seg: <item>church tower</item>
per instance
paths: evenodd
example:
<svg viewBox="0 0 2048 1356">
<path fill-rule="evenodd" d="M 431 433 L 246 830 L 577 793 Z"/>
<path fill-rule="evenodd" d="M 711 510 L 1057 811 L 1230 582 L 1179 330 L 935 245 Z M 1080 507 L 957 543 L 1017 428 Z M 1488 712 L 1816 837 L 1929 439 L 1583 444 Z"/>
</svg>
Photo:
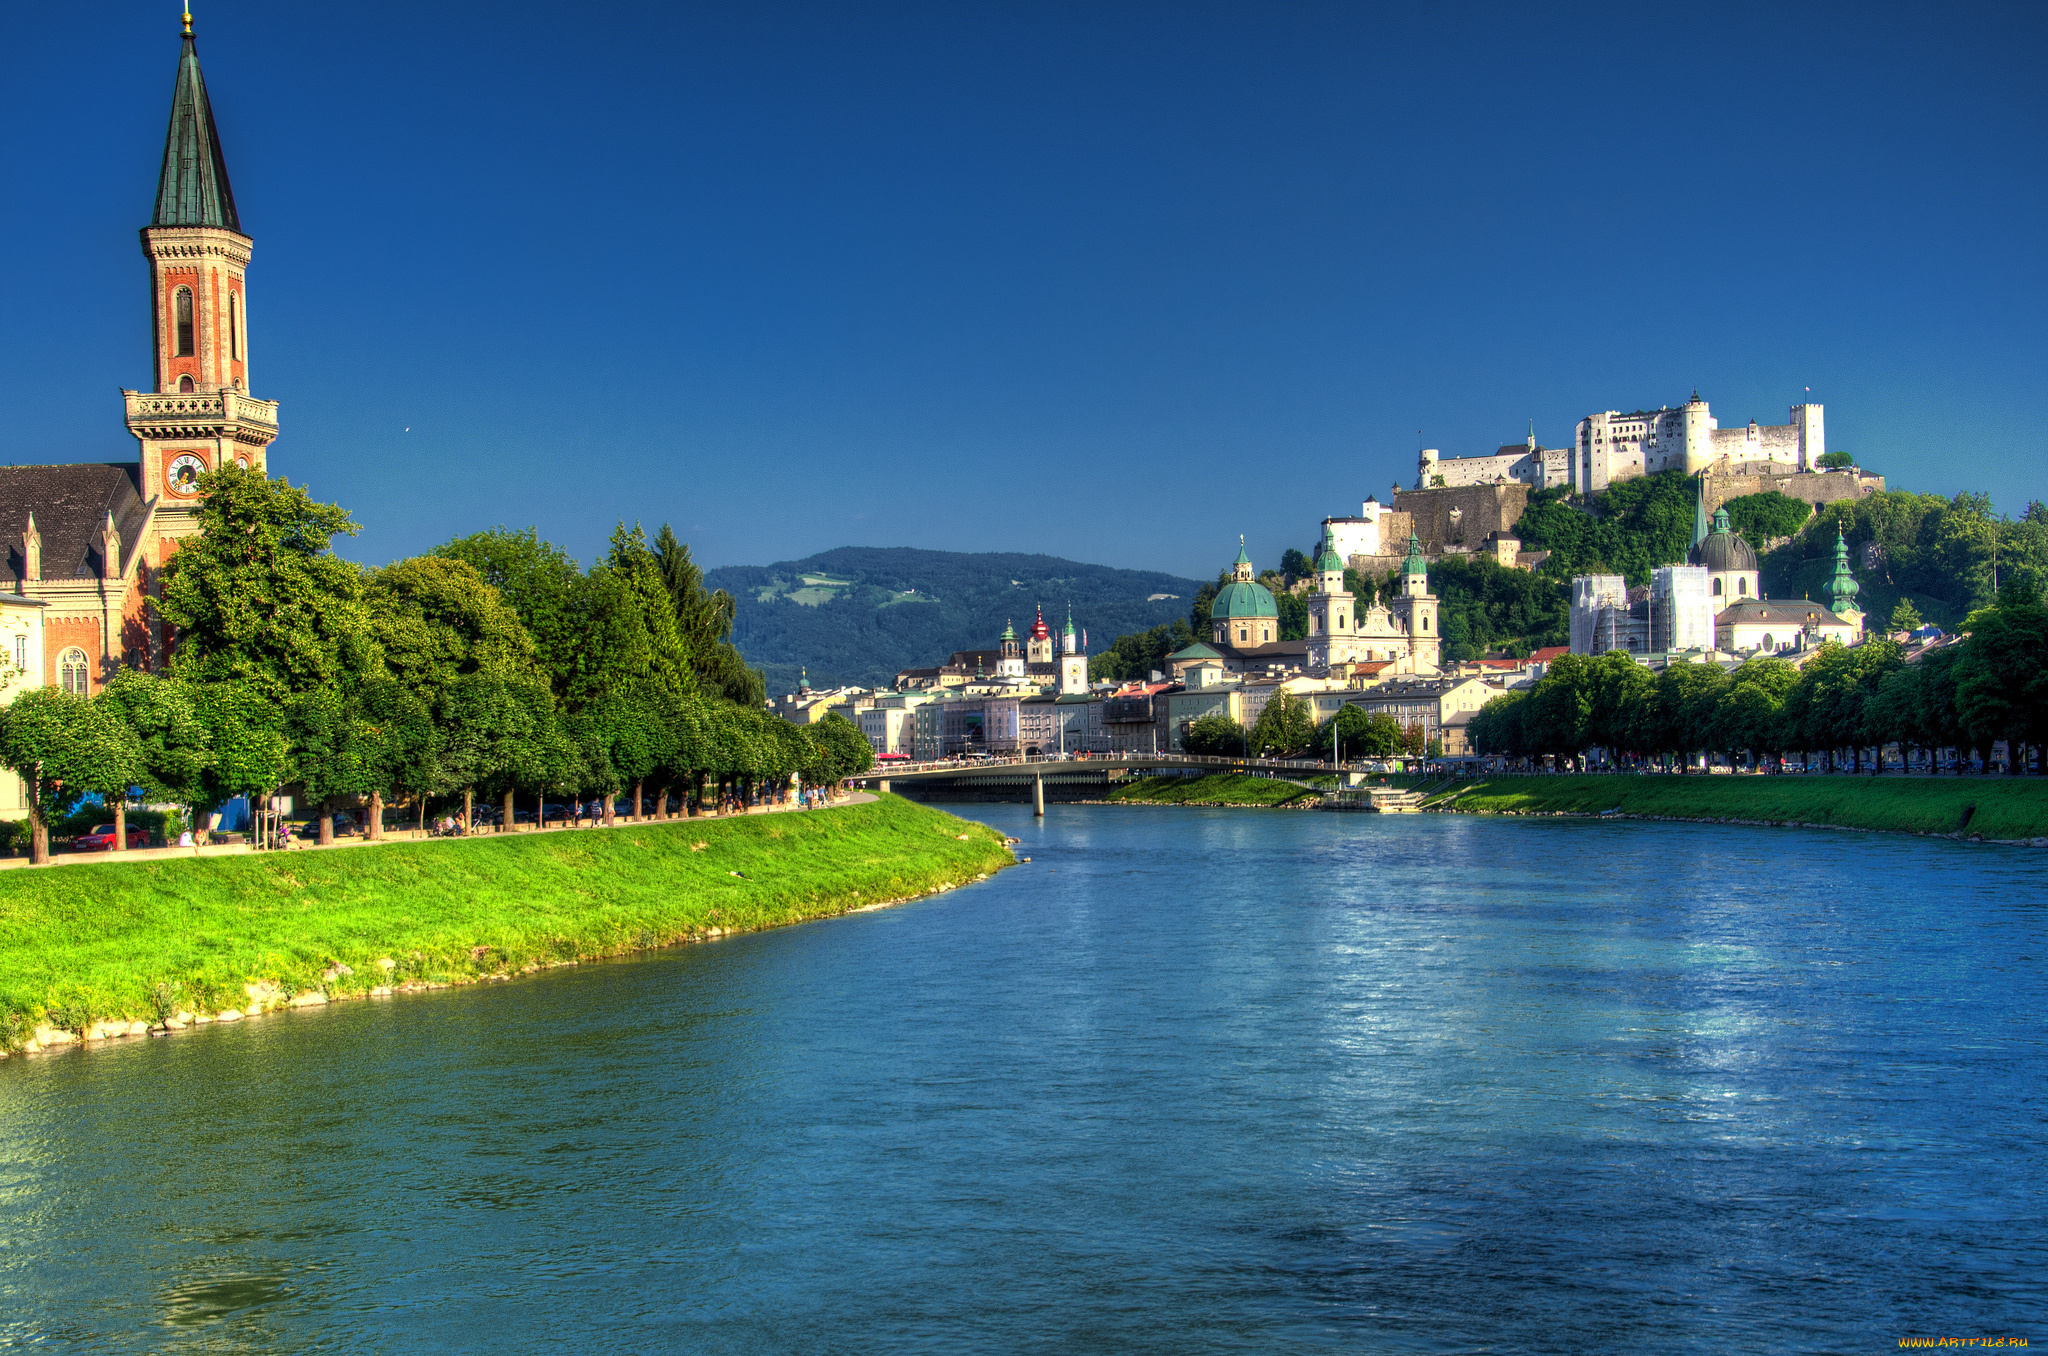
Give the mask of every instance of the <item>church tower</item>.
<svg viewBox="0 0 2048 1356">
<path fill-rule="evenodd" d="M 1435 672 L 1440 666 L 1440 639 L 1437 614 L 1438 600 L 1429 592 L 1426 563 L 1417 534 L 1411 533 L 1409 551 L 1402 569 L 1401 593 L 1390 610 L 1401 622 L 1408 639 L 1409 652 L 1416 672 Z"/>
<path fill-rule="evenodd" d="M 1864 615 L 1856 600 L 1861 589 L 1851 570 L 1845 536 L 1839 527 L 1833 577 L 1826 586 L 1831 611 L 1856 628 L 1856 638 L 1860 641 L 1864 628 Z"/>
<path fill-rule="evenodd" d="M 254 242 L 243 234 L 187 11 L 165 149 L 151 223 L 141 230 L 141 244 L 150 268 L 153 390 L 123 390 L 127 428 L 140 444 L 140 494 L 157 503 L 149 564 L 158 567 L 180 538 L 197 532 L 197 475 L 231 464 L 264 473 L 267 447 L 277 434 L 277 403 L 251 399 L 246 269 Z"/>
<path fill-rule="evenodd" d="M 1355 600 L 1344 585 L 1344 561 L 1336 554 L 1332 533 L 1326 525 L 1315 566 L 1317 586 L 1307 599 L 1310 637 L 1336 637 L 1352 634 L 1356 623 Z"/>
<path fill-rule="evenodd" d="M 1069 605 L 1069 614 L 1062 634 L 1059 664 L 1059 695 L 1085 694 L 1088 690 L 1088 658 L 1083 652 Z"/>
<path fill-rule="evenodd" d="M 1038 606 L 1034 623 L 1028 635 L 1026 659 L 1029 665 L 1050 664 L 1054 661 L 1054 646 L 1050 631 L 1043 619 L 1042 606 Z"/>
</svg>

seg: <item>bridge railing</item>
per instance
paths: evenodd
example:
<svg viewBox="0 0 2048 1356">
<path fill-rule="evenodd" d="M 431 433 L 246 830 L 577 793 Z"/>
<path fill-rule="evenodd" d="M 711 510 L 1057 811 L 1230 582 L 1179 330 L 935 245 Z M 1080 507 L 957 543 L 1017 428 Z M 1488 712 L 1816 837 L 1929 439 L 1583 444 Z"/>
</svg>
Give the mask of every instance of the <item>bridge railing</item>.
<svg viewBox="0 0 2048 1356">
<path fill-rule="evenodd" d="M 1137 765 L 1156 767 L 1178 766 L 1310 771 L 1324 775 L 1341 769 L 1324 760 L 1296 760 L 1194 755 L 1107 753 L 1089 753 L 1085 755 L 1020 755 L 879 764 L 853 780 L 867 781 L 907 775 L 940 772 L 969 773 L 993 770 L 1052 766 Z"/>
</svg>

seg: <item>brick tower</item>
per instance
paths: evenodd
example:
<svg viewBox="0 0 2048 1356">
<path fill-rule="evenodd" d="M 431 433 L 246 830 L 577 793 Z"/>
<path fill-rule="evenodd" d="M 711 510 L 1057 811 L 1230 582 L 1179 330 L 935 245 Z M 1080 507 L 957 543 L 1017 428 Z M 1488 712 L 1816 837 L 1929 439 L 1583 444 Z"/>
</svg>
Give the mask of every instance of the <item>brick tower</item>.
<svg viewBox="0 0 2048 1356">
<path fill-rule="evenodd" d="M 179 538 L 196 533 L 196 476 L 231 463 L 264 472 L 267 447 L 277 434 L 277 404 L 250 398 L 245 272 L 254 242 L 242 232 L 187 10 L 163 162 L 152 220 L 140 236 L 150 268 L 154 390 L 123 390 L 128 431 L 140 442 L 139 493 L 155 503 L 153 540 L 144 546 L 150 567 L 160 566 Z"/>
</svg>

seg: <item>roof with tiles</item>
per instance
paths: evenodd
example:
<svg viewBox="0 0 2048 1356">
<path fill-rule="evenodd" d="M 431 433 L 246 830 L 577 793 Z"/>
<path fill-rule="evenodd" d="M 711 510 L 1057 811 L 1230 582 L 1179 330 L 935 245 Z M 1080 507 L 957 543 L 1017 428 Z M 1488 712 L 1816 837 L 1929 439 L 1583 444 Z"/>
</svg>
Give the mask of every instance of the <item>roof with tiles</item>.
<svg viewBox="0 0 2048 1356">
<path fill-rule="evenodd" d="M 41 545 L 40 578 L 50 580 L 100 576 L 105 565 L 102 556 L 103 525 L 110 511 L 121 540 L 120 559 L 112 562 L 111 575 L 121 575 L 141 548 L 150 510 L 136 488 L 137 463 L 87 464 L 0 467 L 0 547 L 5 553 L 5 572 L 19 583 L 27 574 L 22 539 L 32 512 Z"/>
</svg>

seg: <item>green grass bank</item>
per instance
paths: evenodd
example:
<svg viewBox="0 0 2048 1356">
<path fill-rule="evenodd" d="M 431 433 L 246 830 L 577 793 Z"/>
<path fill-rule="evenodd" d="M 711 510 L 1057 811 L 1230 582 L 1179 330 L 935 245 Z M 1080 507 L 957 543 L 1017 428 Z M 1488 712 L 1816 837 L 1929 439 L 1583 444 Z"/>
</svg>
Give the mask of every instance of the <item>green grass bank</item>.
<svg viewBox="0 0 2048 1356">
<path fill-rule="evenodd" d="M 1877 777 L 1790 775 L 1607 776 L 1493 777 L 1462 784 L 1431 805 L 1478 813 L 1600 813 L 1615 808 L 1626 814 L 1680 818 L 1757 820 L 1915 833 L 1980 835 L 1989 841 L 2048 837 L 2048 779 L 1992 777 Z"/>
<path fill-rule="evenodd" d="M 1146 778 L 1125 783 L 1104 797 L 1105 802 L 1250 806 L 1278 806 L 1305 799 L 1314 800 L 1318 794 L 1287 781 L 1236 774 L 1214 774 L 1192 779 L 1175 777 Z"/>
<path fill-rule="evenodd" d="M 999 833 L 891 795 L 831 810 L 623 826 L 619 828 L 213 858 L 68 866 L 0 874 L 0 1037 L 12 1046 L 39 1024 L 79 1031 L 115 1017 L 157 1023 L 177 1009 L 200 1014 L 252 1007 L 251 984 L 269 1005 L 365 995 L 383 985 L 460 983 L 710 936 L 826 917 L 967 882 L 1014 861 Z"/>
</svg>

